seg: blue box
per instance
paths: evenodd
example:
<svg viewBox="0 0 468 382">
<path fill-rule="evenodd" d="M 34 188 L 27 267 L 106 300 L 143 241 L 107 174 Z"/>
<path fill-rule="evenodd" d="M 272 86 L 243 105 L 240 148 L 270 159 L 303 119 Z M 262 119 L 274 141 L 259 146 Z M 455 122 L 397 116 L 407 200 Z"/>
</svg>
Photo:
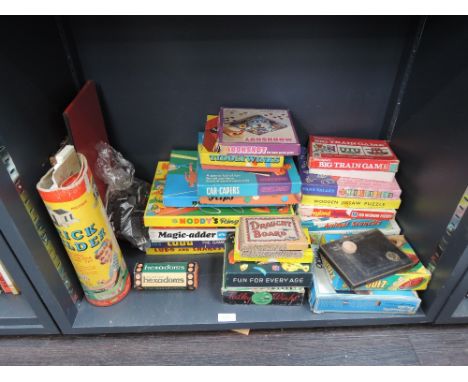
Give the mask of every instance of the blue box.
<svg viewBox="0 0 468 382">
<path fill-rule="evenodd" d="M 356 293 L 352 291 L 346 292 L 337 292 L 333 287 L 327 274 L 326 270 L 323 266 L 320 256 L 316 256 L 316 260 L 313 267 L 313 284 L 309 298 L 310 308 L 314 313 L 340 312 L 353 313 L 381 313 L 410 315 L 416 313 L 420 305 L 421 301 L 415 291 L 360 291 Z"/>
</svg>

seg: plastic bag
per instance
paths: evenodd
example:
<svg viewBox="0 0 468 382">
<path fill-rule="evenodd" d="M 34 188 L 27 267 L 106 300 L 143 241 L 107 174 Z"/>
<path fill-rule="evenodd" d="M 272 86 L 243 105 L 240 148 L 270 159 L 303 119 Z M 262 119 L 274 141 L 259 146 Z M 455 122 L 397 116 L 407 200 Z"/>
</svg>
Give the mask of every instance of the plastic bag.
<svg viewBox="0 0 468 382">
<path fill-rule="evenodd" d="M 135 171 L 133 164 L 124 158 L 121 153 L 105 142 L 99 142 L 96 146 L 98 153 L 98 157 L 96 163 L 96 175 L 104 181 L 108 186 L 106 208 L 109 219 L 115 233 L 118 237 L 126 240 L 139 249 L 143 251 L 150 246 L 148 230 L 144 225 L 143 220 L 144 213 L 150 190 L 150 184 L 133 176 Z"/>
</svg>

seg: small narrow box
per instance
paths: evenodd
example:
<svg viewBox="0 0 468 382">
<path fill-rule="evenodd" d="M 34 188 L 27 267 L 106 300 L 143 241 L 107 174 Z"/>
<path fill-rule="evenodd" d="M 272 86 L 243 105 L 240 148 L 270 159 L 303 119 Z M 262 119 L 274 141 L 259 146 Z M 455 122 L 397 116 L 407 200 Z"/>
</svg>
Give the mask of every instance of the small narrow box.
<svg viewBox="0 0 468 382">
<path fill-rule="evenodd" d="M 139 290 L 148 289 L 178 289 L 195 290 L 198 286 L 198 277 L 199 267 L 197 262 L 192 261 L 190 262 L 177 262 L 155 263 L 136 263 L 134 271 L 134 288 Z"/>
</svg>

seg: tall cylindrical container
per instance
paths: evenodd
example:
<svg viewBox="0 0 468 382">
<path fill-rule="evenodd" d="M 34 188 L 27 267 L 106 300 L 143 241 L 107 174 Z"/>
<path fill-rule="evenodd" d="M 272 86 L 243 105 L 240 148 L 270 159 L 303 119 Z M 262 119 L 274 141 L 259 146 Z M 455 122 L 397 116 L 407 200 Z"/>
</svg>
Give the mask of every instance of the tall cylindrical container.
<svg viewBox="0 0 468 382">
<path fill-rule="evenodd" d="M 130 288 L 130 277 L 118 243 L 112 230 L 103 205 L 96 188 L 91 171 L 84 156 L 75 152 L 73 146 L 67 145 L 55 157 L 56 163 L 37 184 L 37 188 L 45 204 L 74 267 L 83 288 L 87 300 L 92 304 L 98 306 L 108 306 L 123 300 Z"/>
</svg>

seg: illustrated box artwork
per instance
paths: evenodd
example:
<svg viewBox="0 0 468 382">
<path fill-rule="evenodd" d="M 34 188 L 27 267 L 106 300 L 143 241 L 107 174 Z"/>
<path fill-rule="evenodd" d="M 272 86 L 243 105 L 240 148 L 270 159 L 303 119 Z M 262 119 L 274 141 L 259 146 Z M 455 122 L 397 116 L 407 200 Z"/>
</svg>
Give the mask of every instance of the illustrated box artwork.
<svg viewBox="0 0 468 382">
<path fill-rule="evenodd" d="M 218 142 L 222 152 L 227 152 L 233 154 L 289 155 L 298 155 L 300 152 L 300 144 L 298 139 L 288 110 L 254 109 L 221 108 L 220 112 L 218 130 Z"/>
</svg>

